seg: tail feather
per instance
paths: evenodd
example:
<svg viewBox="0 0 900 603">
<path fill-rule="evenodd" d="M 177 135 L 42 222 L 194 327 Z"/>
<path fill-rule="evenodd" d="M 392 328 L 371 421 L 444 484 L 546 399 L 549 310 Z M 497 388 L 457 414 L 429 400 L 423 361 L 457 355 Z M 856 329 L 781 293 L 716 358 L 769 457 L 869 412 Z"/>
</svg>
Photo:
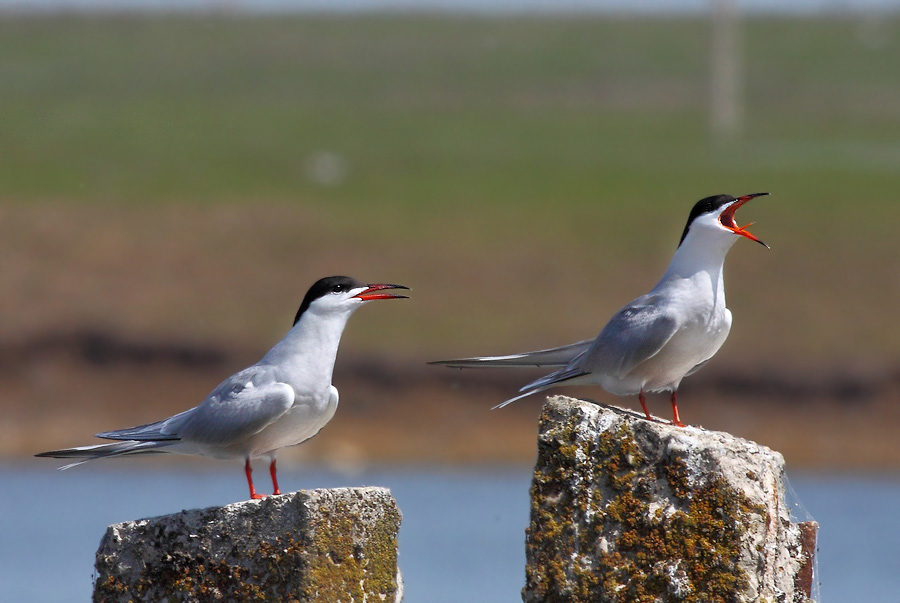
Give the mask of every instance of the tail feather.
<svg viewBox="0 0 900 603">
<path fill-rule="evenodd" d="M 92 445 L 45 452 L 34 455 L 38 457 L 65 459 L 80 459 L 75 462 L 58 468 L 64 470 L 74 467 L 89 461 L 101 458 L 143 454 L 153 454 L 167 452 L 164 448 L 173 444 L 173 441 L 124 441 L 115 443 Z"/>
<path fill-rule="evenodd" d="M 491 410 L 495 410 L 503 408 L 508 405 L 519 400 L 538 392 L 543 388 L 533 389 L 518 395 L 492 407 Z"/>
<path fill-rule="evenodd" d="M 590 347 L 594 340 L 585 340 L 579 342 L 555 348 L 502 356 L 477 357 L 449 360 L 432 361 L 427 364 L 441 365 L 455 368 L 486 368 L 491 367 L 564 366 L 583 353 Z"/>
<path fill-rule="evenodd" d="M 532 393 L 556 385 L 560 385 L 577 378 L 589 374 L 589 371 L 577 368 L 560 370 L 549 374 L 523 386 L 519 391 Z"/>
<path fill-rule="evenodd" d="M 501 403 L 493 407 L 492 410 L 502 408 L 514 402 L 531 395 L 545 390 L 556 385 L 561 385 L 570 380 L 590 373 L 577 369 L 572 369 L 570 370 L 560 370 L 547 375 L 520 388 L 520 394 Z"/>
<path fill-rule="evenodd" d="M 577 359 L 589 350 L 595 340 L 585 340 L 555 348 L 504 356 L 477 357 L 452 360 L 434 361 L 427 363 L 442 365 L 454 368 L 522 367 L 530 366 L 539 367 L 569 367 Z M 582 369 L 572 367 L 560 369 L 526 385 L 520 389 L 520 394 L 493 407 L 492 410 L 502 408 L 516 401 L 544 390 L 554 385 L 560 384 L 586 374 Z"/>
</svg>

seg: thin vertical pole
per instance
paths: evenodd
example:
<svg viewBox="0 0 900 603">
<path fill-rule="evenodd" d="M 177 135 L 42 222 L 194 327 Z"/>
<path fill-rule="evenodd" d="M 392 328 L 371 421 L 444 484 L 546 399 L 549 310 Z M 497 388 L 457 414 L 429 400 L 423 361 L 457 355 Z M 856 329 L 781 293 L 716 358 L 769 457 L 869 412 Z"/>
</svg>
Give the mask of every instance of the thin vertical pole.
<svg viewBox="0 0 900 603">
<path fill-rule="evenodd" d="M 740 136 L 743 124 L 742 90 L 742 65 L 739 15 L 735 0 L 712 0 L 711 23 L 710 124 L 713 137 L 718 142 L 732 141 Z"/>
</svg>

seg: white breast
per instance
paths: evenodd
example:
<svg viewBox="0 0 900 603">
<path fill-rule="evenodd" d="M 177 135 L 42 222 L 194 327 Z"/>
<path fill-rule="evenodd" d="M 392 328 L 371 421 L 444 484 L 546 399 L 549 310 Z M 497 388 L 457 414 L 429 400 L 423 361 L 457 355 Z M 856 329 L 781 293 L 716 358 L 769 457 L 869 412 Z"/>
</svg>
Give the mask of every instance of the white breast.
<svg viewBox="0 0 900 603">
<path fill-rule="evenodd" d="M 273 452 L 280 448 L 299 444 L 315 436 L 333 417 L 337 409 L 339 397 L 338 390 L 331 385 L 325 394 L 314 398 L 307 397 L 295 403 L 293 407 L 277 421 L 270 425 L 247 441 L 247 449 L 251 457 L 263 456 Z"/>
<path fill-rule="evenodd" d="M 671 391 L 677 388 L 681 380 L 698 365 L 712 358 L 727 338 L 731 321 L 730 312 L 727 311 L 727 320 L 717 320 L 714 324 L 702 325 L 694 323 L 686 325 L 676 333 L 669 342 L 658 354 L 637 366 L 628 377 L 646 391 Z"/>
</svg>

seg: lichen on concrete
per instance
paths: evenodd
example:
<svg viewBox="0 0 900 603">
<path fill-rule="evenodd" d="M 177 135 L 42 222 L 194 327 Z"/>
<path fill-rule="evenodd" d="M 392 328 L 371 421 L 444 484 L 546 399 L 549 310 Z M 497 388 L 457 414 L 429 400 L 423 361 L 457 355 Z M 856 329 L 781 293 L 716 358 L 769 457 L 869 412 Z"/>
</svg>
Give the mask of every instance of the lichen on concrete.
<svg viewBox="0 0 900 603">
<path fill-rule="evenodd" d="M 538 457 L 531 490 L 531 521 L 526 540 L 527 568 L 523 598 L 527 601 L 687 602 L 806 601 L 806 597 L 794 592 L 794 577 L 799 567 L 796 525 L 792 524 L 778 487 L 783 474 L 783 458 L 770 450 L 725 434 L 646 421 L 629 413 L 563 397 L 550 398 L 542 413 Z"/>
<path fill-rule="evenodd" d="M 365 532 L 360 529 L 361 524 L 356 521 L 352 502 L 345 500 L 336 500 L 330 508 L 320 510 L 318 519 L 314 522 L 306 548 L 308 561 L 309 583 L 316 590 L 308 589 L 304 594 L 307 600 L 338 601 L 343 600 L 366 601 L 366 589 L 375 592 L 388 593 L 397 591 L 397 528 L 400 522 L 400 514 L 398 508 L 366 508 L 366 514 L 382 514 L 381 521 L 365 521 Z"/>
<path fill-rule="evenodd" d="M 390 492 L 380 487 L 305 491 L 220 507 L 193 511 L 110 526 L 97 553 L 94 601 L 168 600 L 173 601 L 399 601 L 402 597 L 402 582 L 397 565 L 397 538 L 401 517 Z"/>
</svg>

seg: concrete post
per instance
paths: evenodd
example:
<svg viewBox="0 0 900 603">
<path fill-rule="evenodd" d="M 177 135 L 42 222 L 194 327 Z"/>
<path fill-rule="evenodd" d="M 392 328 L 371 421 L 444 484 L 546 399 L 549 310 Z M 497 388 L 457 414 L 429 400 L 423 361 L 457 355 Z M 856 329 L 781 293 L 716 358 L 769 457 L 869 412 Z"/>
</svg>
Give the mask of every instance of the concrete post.
<svg viewBox="0 0 900 603">
<path fill-rule="evenodd" d="M 563 397 L 550 397 L 541 416 L 538 457 L 531 490 L 531 519 L 526 540 L 526 585 L 522 592 L 524 601 L 659 602 L 803 602 L 809 600 L 816 525 L 793 523 L 784 499 L 784 459 L 779 453 L 729 434 L 648 421 L 634 412 Z"/>
<path fill-rule="evenodd" d="M 402 517 L 389 490 L 381 488 L 354 488 L 304 491 L 160 517 L 127 522 L 108 527 L 96 556 L 95 602 L 156 601 L 349 601 L 358 602 L 402 600 L 402 582 L 397 563 L 397 537 Z"/>
</svg>

